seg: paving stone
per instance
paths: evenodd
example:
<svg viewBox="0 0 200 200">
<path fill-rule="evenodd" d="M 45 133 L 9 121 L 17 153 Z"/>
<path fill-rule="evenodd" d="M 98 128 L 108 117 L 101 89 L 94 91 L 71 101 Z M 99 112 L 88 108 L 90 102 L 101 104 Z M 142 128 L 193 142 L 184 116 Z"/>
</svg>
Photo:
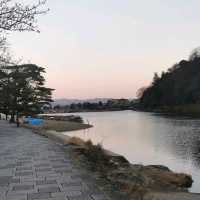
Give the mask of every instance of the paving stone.
<svg viewBox="0 0 200 200">
<path fill-rule="evenodd" d="M 56 193 L 54 192 L 60 192 L 60 188 L 58 187 L 57 187 L 53 186 L 55 187 L 50 186 L 46 187 L 38 188 L 38 191 L 42 193 L 54 193 L 52 192 Z"/>
<path fill-rule="evenodd" d="M 72 182 L 72 179 L 70 175 L 65 175 L 67 174 L 59 176 L 58 177 L 57 175 L 56 180 L 61 183 L 68 182 Z M 49 180 L 49 177 L 46 178 Z M 51 180 L 52 180 L 52 179 L 51 178 Z"/>
<path fill-rule="evenodd" d="M 6 200 L 27 200 L 27 194 L 18 194 L 14 193 L 16 194 L 9 194 L 6 196 Z"/>
<path fill-rule="evenodd" d="M 51 196 L 54 197 L 61 197 L 65 198 L 67 196 L 65 192 L 54 192 L 56 193 L 51 193 Z"/>
<path fill-rule="evenodd" d="M 11 179 L 11 177 L 0 177 L 0 184 L 1 188 L 3 186 L 8 186 L 9 182 Z"/>
<path fill-rule="evenodd" d="M 12 187 L 14 188 L 12 190 L 16 191 L 23 190 L 29 190 L 34 189 L 34 185 L 17 185 Z"/>
<path fill-rule="evenodd" d="M 0 200 L 101 200 L 105 197 L 99 189 L 97 193 L 98 184 L 93 187 L 89 187 L 93 184 L 86 185 L 88 184 L 81 176 L 85 176 L 87 181 L 87 178 L 88 174 L 83 175 L 84 173 L 78 169 L 75 169 L 70 159 L 65 156 L 62 145 L 59 145 L 48 139 L 36 134 L 33 134 L 31 130 L 21 128 L 17 129 L 12 125 L 0 120 L 0 194 Z"/>
<path fill-rule="evenodd" d="M 47 177 L 54 177 L 54 179 L 59 176 L 55 173 L 53 172 L 37 172 L 36 175 L 39 179 L 40 178 L 44 177 L 42 178 Z"/>
<path fill-rule="evenodd" d="M 66 194 L 67 197 L 78 197 L 82 195 L 82 192 L 80 191 L 67 191 Z"/>
<path fill-rule="evenodd" d="M 13 172 L 13 170 L 11 169 L 1 169 L 0 172 L 0 176 L 12 176 Z"/>
<path fill-rule="evenodd" d="M 52 167 L 56 169 L 63 168 L 72 168 L 72 165 L 66 164 L 60 164 L 62 165 L 58 164 L 60 165 L 53 165 Z"/>
<path fill-rule="evenodd" d="M 79 195 L 81 196 L 73 196 L 69 197 L 69 200 L 95 200 L 91 198 L 93 197 L 88 196 L 85 196 Z"/>
<path fill-rule="evenodd" d="M 19 162 L 27 163 L 32 161 L 32 158 L 27 158 L 23 157 L 25 158 L 21 157 L 19 158 L 18 159 Z"/>
<path fill-rule="evenodd" d="M 17 167 L 16 170 L 19 171 L 27 171 L 32 170 L 32 167 Z"/>
<path fill-rule="evenodd" d="M 8 165 L 4 165 L 3 167 L 0 167 L 0 170 L 5 169 L 11 169 L 16 167 L 16 164 L 6 164 Z"/>
<path fill-rule="evenodd" d="M 1 200 L 5 200 L 6 198 L 6 193 L 5 192 L 1 192 L 0 194 L 0 198 Z"/>
<path fill-rule="evenodd" d="M 56 184 L 57 183 L 56 180 L 38 180 L 40 181 L 36 181 L 36 185 L 45 185 Z"/>
<path fill-rule="evenodd" d="M 28 177 L 20 177 L 20 183 L 22 183 L 35 182 L 40 180 L 44 180 L 44 178 Z"/>
<path fill-rule="evenodd" d="M 62 164 L 63 163 L 69 163 L 65 161 L 67 160 L 61 159 L 51 159 L 50 161 L 54 163 L 57 163 L 55 162 L 60 163 Z"/>
<path fill-rule="evenodd" d="M 36 168 L 36 172 L 48 172 L 52 171 L 52 168 Z"/>
<path fill-rule="evenodd" d="M 65 183 L 62 183 L 63 188 L 64 187 L 75 186 L 82 186 L 82 183 L 80 182 L 69 182 Z"/>
<path fill-rule="evenodd" d="M 67 198 L 63 197 L 50 197 L 52 198 L 44 199 L 39 199 L 42 200 L 70 200 L 66 197 Z"/>
<path fill-rule="evenodd" d="M 9 180 L 10 185 L 12 183 L 20 183 L 20 179 L 18 178 L 13 178 Z"/>
<path fill-rule="evenodd" d="M 43 163 L 39 164 L 36 164 L 35 167 L 49 167 L 51 165 L 48 163 Z"/>
<path fill-rule="evenodd" d="M 30 163 L 30 161 L 18 161 L 16 164 L 16 166 L 22 166 Z"/>
<path fill-rule="evenodd" d="M 109 199 L 104 196 L 106 195 L 100 194 L 96 195 L 91 195 L 94 200 L 107 200 Z"/>
<path fill-rule="evenodd" d="M 83 187 L 81 186 L 70 186 L 66 187 L 62 187 L 61 190 L 64 191 L 68 192 L 71 191 L 82 191 L 83 189 Z"/>
<path fill-rule="evenodd" d="M 57 173 L 70 173 L 68 174 L 72 173 L 72 170 L 71 169 L 58 169 L 54 171 Z"/>
<path fill-rule="evenodd" d="M 33 194 L 28 194 L 28 200 L 42 199 L 47 199 L 51 197 L 51 194 L 49 193 L 31 193 Z"/>
<path fill-rule="evenodd" d="M 33 175 L 33 172 L 17 172 L 16 171 L 15 176 L 29 176 Z"/>
<path fill-rule="evenodd" d="M 9 187 L 7 186 L 0 186 L 0 193 L 5 192 L 7 192 L 9 189 Z"/>
</svg>

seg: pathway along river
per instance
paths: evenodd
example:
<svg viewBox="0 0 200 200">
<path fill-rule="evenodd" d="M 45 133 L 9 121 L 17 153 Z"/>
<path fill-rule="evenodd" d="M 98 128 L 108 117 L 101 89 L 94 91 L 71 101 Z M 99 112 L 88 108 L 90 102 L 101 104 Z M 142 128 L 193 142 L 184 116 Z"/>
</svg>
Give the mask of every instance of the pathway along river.
<svg viewBox="0 0 200 200">
<path fill-rule="evenodd" d="M 194 182 L 191 191 L 200 193 L 200 119 L 193 119 L 176 117 L 162 116 L 151 113 L 138 112 L 132 111 L 119 111 L 115 112 L 100 112 L 80 113 L 76 113 L 95 126 L 92 129 L 63 133 L 72 136 L 77 136 L 86 140 L 90 139 L 95 143 L 100 143 L 107 149 L 125 156 L 131 163 L 148 165 L 153 164 L 165 165 L 175 171 L 188 173 L 192 175 Z"/>
</svg>

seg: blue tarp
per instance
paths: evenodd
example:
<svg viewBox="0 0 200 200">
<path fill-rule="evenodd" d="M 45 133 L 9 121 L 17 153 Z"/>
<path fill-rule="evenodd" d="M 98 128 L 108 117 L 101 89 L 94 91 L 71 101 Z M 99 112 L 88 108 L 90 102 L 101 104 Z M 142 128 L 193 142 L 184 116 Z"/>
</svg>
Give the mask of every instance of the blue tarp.
<svg viewBox="0 0 200 200">
<path fill-rule="evenodd" d="M 29 123 L 27 124 L 32 125 L 37 126 L 42 125 L 43 121 L 44 120 L 40 119 L 28 117 L 29 118 L 24 118 L 24 123 Z"/>
</svg>

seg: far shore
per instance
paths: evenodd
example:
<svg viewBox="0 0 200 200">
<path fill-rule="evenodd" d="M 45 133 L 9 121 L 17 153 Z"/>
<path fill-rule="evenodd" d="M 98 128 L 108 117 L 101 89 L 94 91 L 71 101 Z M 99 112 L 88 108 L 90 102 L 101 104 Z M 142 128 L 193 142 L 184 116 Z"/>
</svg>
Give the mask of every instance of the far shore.
<svg viewBox="0 0 200 200">
<path fill-rule="evenodd" d="M 96 110 L 77 110 L 65 111 L 59 110 L 52 112 L 45 113 L 45 114 L 52 115 L 58 113 L 63 114 L 67 113 L 66 114 L 76 113 L 80 113 L 87 112 L 85 113 L 96 112 L 114 112 L 121 111 L 134 110 L 130 108 L 131 109 L 110 109 Z"/>
</svg>

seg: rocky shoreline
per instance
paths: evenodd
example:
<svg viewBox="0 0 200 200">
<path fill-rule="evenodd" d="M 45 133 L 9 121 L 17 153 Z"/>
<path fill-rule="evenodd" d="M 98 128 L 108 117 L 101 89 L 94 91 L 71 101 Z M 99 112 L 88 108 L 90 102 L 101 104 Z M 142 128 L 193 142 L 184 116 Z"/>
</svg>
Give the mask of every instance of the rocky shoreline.
<svg viewBox="0 0 200 200">
<path fill-rule="evenodd" d="M 172 171 L 168 168 L 164 166 L 156 165 L 151 165 L 147 166 L 132 164 L 130 163 L 122 156 L 106 150 L 99 145 L 94 145 L 90 142 L 86 142 L 78 138 L 70 137 L 62 134 L 55 131 L 43 131 L 35 130 L 36 133 L 42 135 L 51 139 L 66 146 L 68 154 L 70 153 L 72 158 L 73 158 L 77 161 L 79 165 L 83 165 L 93 172 L 98 174 L 102 177 L 107 181 L 116 189 L 122 194 L 128 198 L 125 199 L 138 199 L 155 200 L 153 199 L 167 200 L 170 195 L 170 200 L 177 196 L 176 200 L 185 200 L 189 199 L 193 200 L 200 199 L 200 194 L 193 194 L 188 192 L 188 188 L 192 186 L 193 181 L 191 176 L 186 174 L 180 173 L 176 173 Z M 185 195 L 185 198 L 182 197 Z"/>
</svg>

